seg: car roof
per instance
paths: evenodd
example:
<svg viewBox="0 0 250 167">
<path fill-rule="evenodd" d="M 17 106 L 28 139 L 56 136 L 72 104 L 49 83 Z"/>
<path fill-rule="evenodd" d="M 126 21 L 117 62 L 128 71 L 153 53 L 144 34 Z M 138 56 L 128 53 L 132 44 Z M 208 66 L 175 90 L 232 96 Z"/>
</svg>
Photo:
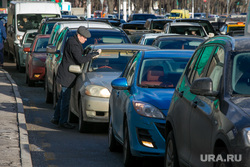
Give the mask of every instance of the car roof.
<svg viewBox="0 0 250 167">
<path fill-rule="evenodd" d="M 201 27 L 202 26 L 198 23 L 190 22 L 170 22 L 172 23 L 168 23 L 172 26 L 197 26 Z"/>
<path fill-rule="evenodd" d="M 36 29 L 29 29 L 31 30 L 26 30 L 25 33 L 31 33 L 38 32 L 38 30 Z"/>
<path fill-rule="evenodd" d="M 144 51 L 144 59 L 147 58 L 163 58 L 167 57 L 172 58 L 172 57 L 179 58 L 190 58 L 194 52 L 194 50 L 172 50 L 163 49 L 159 50 L 149 51 Z"/>
<path fill-rule="evenodd" d="M 217 36 L 209 39 L 204 42 L 205 44 L 216 43 L 220 43 L 225 45 L 225 43 L 230 43 L 231 47 L 232 47 L 232 51 L 239 52 L 241 52 L 250 51 L 250 46 L 249 48 L 250 42 L 250 37 L 248 36 L 237 36 L 233 37 L 226 35 L 220 35 L 222 36 Z"/>
<path fill-rule="evenodd" d="M 98 49 L 114 50 L 154 50 L 159 49 L 159 48 L 152 46 L 145 45 L 133 44 L 102 44 L 94 45 L 95 44 L 91 45 L 91 47 L 95 47 L 93 48 Z"/>
<path fill-rule="evenodd" d="M 148 33 L 141 35 L 146 38 L 155 37 L 161 36 L 172 35 L 177 35 L 175 34 L 171 34 L 157 33 Z"/>
<path fill-rule="evenodd" d="M 163 40 L 168 38 L 172 38 L 187 39 L 197 39 L 206 40 L 204 38 L 200 36 L 188 35 L 183 35 L 179 34 L 181 35 L 175 34 L 171 35 L 167 36 L 169 35 L 165 35 L 157 37 L 158 40 Z"/>
<path fill-rule="evenodd" d="M 62 21 L 64 22 L 58 22 L 55 24 L 61 24 L 62 26 L 71 28 L 71 27 L 73 28 L 74 27 L 78 28 L 80 26 L 85 26 L 87 28 L 93 27 L 98 28 L 113 28 L 112 26 L 108 24 L 103 22 L 89 21 L 84 21 L 81 20 L 77 21 L 71 21 L 70 23 L 66 22 Z"/>
</svg>

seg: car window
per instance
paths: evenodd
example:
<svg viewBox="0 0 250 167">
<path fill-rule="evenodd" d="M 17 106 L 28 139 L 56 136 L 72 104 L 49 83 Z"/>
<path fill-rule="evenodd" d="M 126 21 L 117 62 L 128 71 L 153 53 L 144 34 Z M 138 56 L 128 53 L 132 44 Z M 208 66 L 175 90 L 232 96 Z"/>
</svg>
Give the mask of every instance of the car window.
<svg viewBox="0 0 250 167">
<path fill-rule="evenodd" d="M 141 55 L 141 52 L 138 52 L 137 54 L 130 59 L 126 66 L 124 71 L 121 76 L 124 77 L 126 77 L 131 66 L 134 61 L 134 60 L 136 57 Z"/>
<path fill-rule="evenodd" d="M 150 59 L 144 59 L 141 66 L 139 74 L 138 81 L 139 86 L 150 88 L 157 87 L 168 87 L 172 88 L 175 87 L 189 59 L 190 58 L 162 58 L 160 59 L 152 58 Z"/>
<path fill-rule="evenodd" d="M 129 69 L 126 77 L 128 85 L 129 87 L 131 85 L 134 75 L 136 67 L 138 61 L 138 57 L 136 57 L 133 62 L 130 68 Z"/>
<path fill-rule="evenodd" d="M 192 82 L 193 76 L 192 78 L 193 74 L 192 76 L 194 68 L 195 67 L 197 63 L 197 59 L 198 59 L 202 50 L 202 47 L 201 49 L 197 50 L 194 55 L 191 59 L 186 71 L 186 75 L 188 79 L 190 84 L 192 83 Z"/>
<path fill-rule="evenodd" d="M 68 29 L 66 29 L 62 31 L 59 36 L 56 42 L 56 46 L 57 50 L 61 50 L 60 49 L 62 45 L 65 34 L 66 33 Z"/>
<path fill-rule="evenodd" d="M 232 75 L 232 86 L 234 93 L 238 94 L 249 95 L 250 95 L 250 73 L 249 69 L 250 59 L 250 53 L 248 52 L 244 53 L 239 53 L 235 55 L 233 60 Z"/>
<path fill-rule="evenodd" d="M 158 47 L 161 49 L 185 49 L 194 50 L 205 40 L 199 39 L 168 39 L 160 41 L 159 42 L 157 46 Z"/>
<path fill-rule="evenodd" d="M 209 66 L 208 70 L 207 77 L 210 77 L 213 82 L 213 89 L 214 91 L 218 91 L 219 89 L 219 84 L 223 73 L 224 63 L 225 52 L 223 48 L 221 47 L 217 47 L 215 51 Z"/>
<path fill-rule="evenodd" d="M 36 43 L 35 49 L 34 52 L 46 52 L 46 48 L 48 43 L 48 39 L 50 38 L 39 38 Z"/>
<path fill-rule="evenodd" d="M 214 46 L 208 46 L 204 48 L 203 52 L 202 52 L 200 57 L 198 61 L 199 61 L 195 67 L 194 72 L 194 76 L 193 79 L 194 77 L 193 81 L 194 80 L 201 78 L 204 75 L 205 71 L 206 68 L 205 68 L 212 52 L 214 48 Z"/>
</svg>

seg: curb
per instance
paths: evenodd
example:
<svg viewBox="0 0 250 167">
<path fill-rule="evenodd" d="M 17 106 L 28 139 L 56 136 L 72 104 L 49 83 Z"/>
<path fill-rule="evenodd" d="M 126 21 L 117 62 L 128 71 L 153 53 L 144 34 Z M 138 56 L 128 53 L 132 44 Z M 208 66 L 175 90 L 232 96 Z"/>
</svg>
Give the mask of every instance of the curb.
<svg viewBox="0 0 250 167">
<path fill-rule="evenodd" d="M 19 93 L 18 88 L 15 82 L 11 77 L 8 72 L 3 69 L 1 70 L 4 72 L 8 79 L 11 83 L 12 89 L 13 89 L 17 105 L 17 116 L 19 135 L 19 142 L 20 150 L 21 166 L 24 167 L 32 167 L 32 163 L 30 151 L 29 146 L 28 134 L 27 130 L 26 121 L 24 113 L 23 104 L 21 97 Z"/>
</svg>

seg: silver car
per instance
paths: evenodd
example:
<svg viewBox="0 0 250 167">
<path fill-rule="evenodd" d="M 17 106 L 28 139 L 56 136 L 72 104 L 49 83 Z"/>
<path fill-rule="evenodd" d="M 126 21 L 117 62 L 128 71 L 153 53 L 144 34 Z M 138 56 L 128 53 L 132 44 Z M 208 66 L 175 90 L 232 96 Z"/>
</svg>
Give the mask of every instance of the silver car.
<svg viewBox="0 0 250 167">
<path fill-rule="evenodd" d="M 21 72 L 25 72 L 25 67 L 26 67 L 25 63 L 27 55 L 27 52 L 25 52 L 24 53 L 23 48 L 30 47 L 30 46 L 32 43 L 34 39 L 36 34 L 37 34 L 37 29 L 33 29 L 31 30 L 27 30 L 24 35 L 22 40 L 20 41 L 20 45 L 18 45 L 18 53 L 16 61 L 16 66 L 18 71 Z"/>
<path fill-rule="evenodd" d="M 129 60 L 137 51 L 142 50 L 154 50 L 158 48 L 151 46 L 140 45 L 134 44 L 106 44 L 102 45 L 89 45 L 86 49 L 86 53 L 90 53 L 99 49 L 103 49 L 99 57 L 81 66 L 73 65 L 69 67 L 69 72 L 79 73 L 75 86 L 71 89 L 70 107 L 69 120 L 71 122 L 76 121 L 77 116 L 79 120 L 79 132 L 88 132 L 91 128 L 89 123 L 108 123 L 109 119 L 109 108 L 108 110 L 109 102 L 109 98 L 111 90 L 111 81 L 119 77 L 126 65 Z"/>
</svg>

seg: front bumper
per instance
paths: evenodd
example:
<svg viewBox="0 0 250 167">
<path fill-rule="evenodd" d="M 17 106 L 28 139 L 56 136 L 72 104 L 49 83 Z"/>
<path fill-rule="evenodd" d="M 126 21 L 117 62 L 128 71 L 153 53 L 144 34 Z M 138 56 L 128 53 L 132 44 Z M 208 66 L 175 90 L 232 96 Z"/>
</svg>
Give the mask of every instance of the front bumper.
<svg viewBox="0 0 250 167">
<path fill-rule="evenodd" d="M 109 119 L 108 111 L 109 105 L 109 98 L 94 97 L 85 95 L 83 100 L 84 100 L 83 104 L 85 104 L 85 108 L 83 114 L 83 120 L 87 122 L 94 122 L 99 123 L 97 122 L 104 123 L 108 123 Z"/>
</svg>

